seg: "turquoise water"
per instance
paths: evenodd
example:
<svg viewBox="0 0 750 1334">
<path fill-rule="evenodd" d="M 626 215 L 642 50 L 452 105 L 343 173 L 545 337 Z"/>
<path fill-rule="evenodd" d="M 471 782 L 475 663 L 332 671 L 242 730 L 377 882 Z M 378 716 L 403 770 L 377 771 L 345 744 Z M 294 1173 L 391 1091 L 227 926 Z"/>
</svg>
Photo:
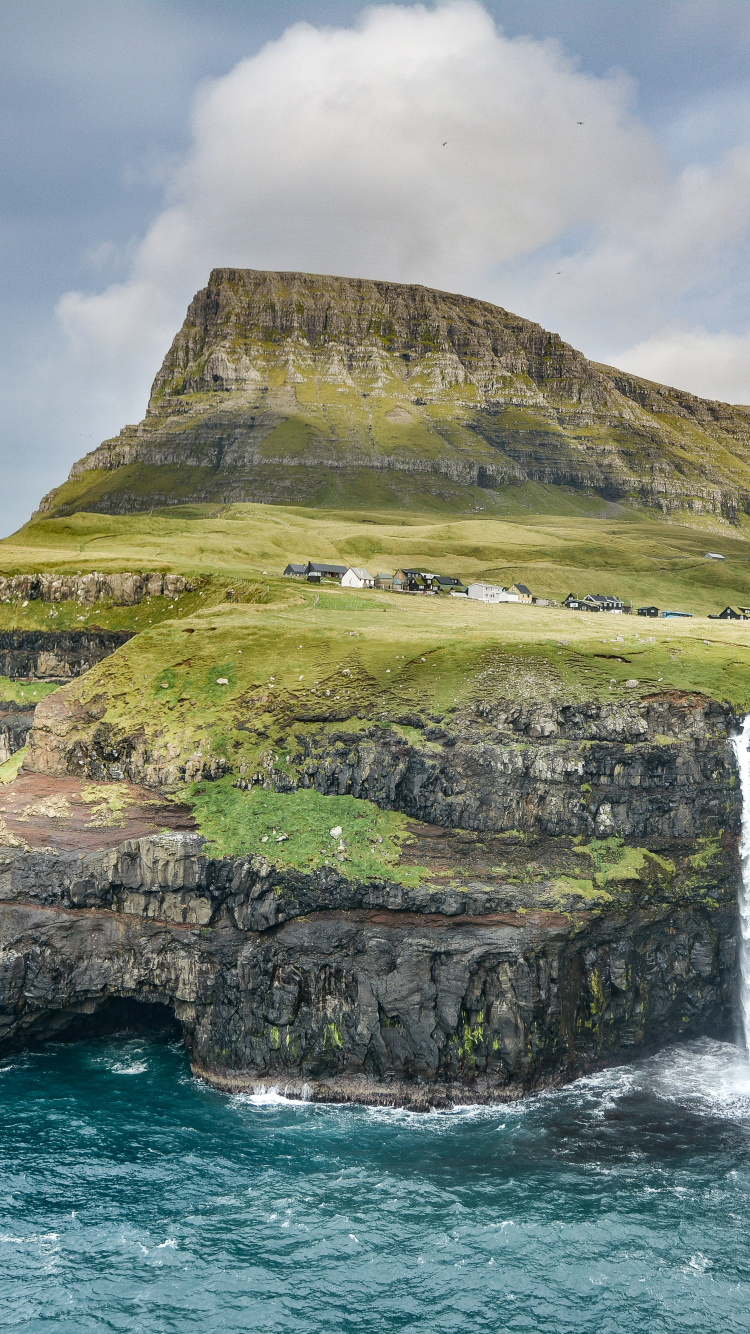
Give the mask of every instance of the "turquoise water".
<svg viewBox="0 0 750 1334">
<path fill-rule="evenodd" d="M 70 1334 L 86 1331 L 284 1331 L 519 1331 L 570 1332 L 743 1331 L 750 1329 L 750 1074 L 734 1048 L 710 1041 L 679 1048 L 636 1067 L 620 1068 L 515 1106 L 428 1116 L 225 1097 L 193 1080 L 180 1046 L 140 1036 L 48 1046 L 5 1062 L 0 1069 L 0 1329 Z"/>
</svg>

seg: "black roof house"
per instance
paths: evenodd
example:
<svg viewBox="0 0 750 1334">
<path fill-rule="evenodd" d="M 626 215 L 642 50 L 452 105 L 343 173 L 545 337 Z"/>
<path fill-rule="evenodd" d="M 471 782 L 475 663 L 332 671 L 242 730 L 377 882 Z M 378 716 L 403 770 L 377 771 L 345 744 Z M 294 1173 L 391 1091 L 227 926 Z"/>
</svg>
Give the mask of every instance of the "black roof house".
<svg viewBox="0 0 750 1334">
<path fill-rule="evenodd" d="M 434 578 L 434 582 L 438 587 L 440 591 L 449 591 L 455 589 L 464 589 L 466 586 L 461 579 L 453 576 L 437 575 Z"/>
<path fill-rule="evenodd" d="M 446 588 L 457 587 L 463 587 L 461 581 L 451 576 L 441 576 L 429 571 L 422 570 L 412 567 L 401 567 L 394 576 L 394 586 L 408 592 L 429 592 L 436 593 Z"/>
<path fill-rule="evenodd" d="M 588 598 L 579 598 L 571 592 L 566 598 L 562 605 L 568 609 L 589 611 L 590 612 L 597 612 L 601 610 L 600 606 L 595 602 Z"/>
<path fill-rule="evenodd" d="M 311 561 L 308 562 L 307 573 L 312 573 L 319 574 L 324 577 L 342 577 L 346 572 L 349 567 L 346 565 L 342 565 Z"/>
<path fill-rule="evenodd" d="M 323 579 L 341 579 L 349 567 L 345 565 L 314 561 L 309 561 L 304 564 L 289 563 L 283 572 L 286 577 L 305 578 L 313 582 L 319 582 Z"/>
<path fill-rule="evenodd" d="M 615 596 L 598 593 L 599 594 L 587 594 L 585 600 L 591 602 L 598 604 L 601 610 L 619 610 L 623 609 L 625 604 L 623 600 Z"/>
</svg>

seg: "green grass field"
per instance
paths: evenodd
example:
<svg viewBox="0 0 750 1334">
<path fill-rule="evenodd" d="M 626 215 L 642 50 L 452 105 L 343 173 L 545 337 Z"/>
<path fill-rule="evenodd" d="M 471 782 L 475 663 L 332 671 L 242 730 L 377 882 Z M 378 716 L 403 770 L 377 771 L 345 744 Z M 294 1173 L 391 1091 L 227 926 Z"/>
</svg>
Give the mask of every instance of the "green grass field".
<svg viewBox="0 0 750 1334">
<path fill-rule="evenodd" d="M 318 558 L 366 565 L 374 573 L 410 564 L 472 579 L 482 578 L 508 584 L 520 579 L 540 595 L 561 600 L 570 592 L 614 592 L 638 605 L 649 603 L 702 615 L 720 611 L 728 603 L 750 604 L 750 547 L 745 530 L 692 518 L 687 523 L 668 522 L 620 507 L 616 518 L 561 514 L 451 519 L 409 512 L 348 513 L 277 506 L 237 505 L 218 507 L 180 507 L 125 517 L 80 513 L 69 518 L 32 522 L 0 543 L 0 570 L 5 573 L 55 569 L 65 572 L 154 568 L 227 580 L 272 578 L 281 574 L 287 562 Z M 704 559 L 709 548 L 726 556 L 724 563 Z M 138 628 L 157 617 L 137 613 Z M 61 604 L 59 615 L 77 617 L 82 609 L 68 613 Z M 89 617 L 104 624 L 99 607 Z M 106 624 L 114 627 L 119 612 Z M 38 614 L 27 609 L 26 619 Z"/>
<path fill-rule="evenodd" d="M 0 702 L 10 702 L 25 705 L 35 705 L 58 687 L 56 683 L 34 680 L 26 681 L 0 676 Z"/>
<path fill-rule="evenodd" d="M 419 867 L 401 863 L 402 846 L 410 840 L 407 819 L 399 812 L 381 810 L 370 802 L 347 796 L 325 796 L 312 789 L 283 794 L 256 788 L 248 792 L 235 788 L 230 777 L 216 781 L 194 784 L 187 795 L 213 855 L 263 855 L 270 861 L 279 859 L 289 866 L 308 871 L 345 861 L 347 874 L 361 879 L 384 876 L 404 884 L 417 884 L 426 873 Z"/>
</svg>

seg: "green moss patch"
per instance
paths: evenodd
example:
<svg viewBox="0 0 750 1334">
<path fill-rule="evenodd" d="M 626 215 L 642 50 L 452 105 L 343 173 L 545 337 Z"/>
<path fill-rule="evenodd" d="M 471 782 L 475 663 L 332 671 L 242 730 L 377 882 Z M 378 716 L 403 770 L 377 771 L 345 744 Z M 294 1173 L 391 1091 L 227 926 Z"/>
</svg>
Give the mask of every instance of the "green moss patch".
<svg viewBox="0 0 750 1334">
<path fill-rule="evenodd" d="M 34 706 L 45 697 L 59 688 L 59 684 L 54 682 L 18 680 L 0 676 L 0 701 Z"/>
<path fill-rule="evenodd" d="M 309 788 L 285 795 L 255 787 L 248 792 L 234 787 L 231 777 L 214 782 L 197 783 L 189 790 L 188 799 L 212 855 L 240 857 L 259 854 L 284 866 L 311 871 L 327 866 L 340 867 L 343 875 L 357 879 L 387 878 L 405 884 L 416 884 L 428 874 L 422 868 L 400 864 L 403 845 L 410 840 L 406 818 L 399 813 L 381 810 L 371 803 L 348 796 L 324 796 Z"/>
<path fill-rule="evenodd" d="M 641 847 L 627 845 L 621 837 L 612 837 L 607 839 L 592 839 L 588 844 L 579 846 L 574 850 L 581 856 L 590 858 L 594 868 L 594 886 L 606 890 L 620 885 L 626 888 L 629 881 L 639 882 L 649 887 L 663 889 L 670 885 L 676 873 L 675 864 L 669 859 Z"/>
<path fill-rule="evenodd" d="M 720 837 L 706 837 L 698 840 L 698 850 L 688 858 L 688 865 L 697 871 L 708 871 L 722 862 L 726 855 Z"/>
<path fill-rule="evenodd" d="M 123 828 L 126 824 L 125 812 L 127 807 L 136 804 L 128 788 L 123 782 L 104 785 L 100 784 L 85 786 L 80 793 L 81 801 L 92 808 L 89 823 L 92 827 L 104 827 Z"/>
<path fill-rule="evenodd" d="M 7 761 L 0 765 L 0 784 L 6 784 L 15 780 L 23 763 L 26 753 L 27 748 L 25 747 L 14 753 Z"/>
<path fill-rule="evenodd" d="M 550 885 L 550 890 L 554 898 L 562 901 L 566 901 L 572 898 L 581 898 L 595 902 L 604 903 L 612 901 L 612 895 L 604 888 L 590 879 L 581 878 L 565 875 L 560 875 Z"/>
</svg>

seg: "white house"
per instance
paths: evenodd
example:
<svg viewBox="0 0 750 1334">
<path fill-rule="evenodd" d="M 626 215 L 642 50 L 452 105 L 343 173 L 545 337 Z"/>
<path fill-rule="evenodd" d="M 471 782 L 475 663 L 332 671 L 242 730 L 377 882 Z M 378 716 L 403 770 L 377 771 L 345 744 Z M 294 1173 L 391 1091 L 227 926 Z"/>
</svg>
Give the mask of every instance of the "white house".
<svg viewBox="0 0 750 1334">
<path fill-rule="evenodd" d="M 366 569 L 354 567 L 349 567 L 341 579 L 341 586 L 351 588 L 373 588 L 375 585 L 375 579 Z"/>
<path fill-rule="evenodd" d="M 518 594 L 510 591 L 504 587 L 481 583 L 473 583 L 468 586 L 468 598 L 489 603 L 512 602 L 519 602 Z"/>
</svg>

